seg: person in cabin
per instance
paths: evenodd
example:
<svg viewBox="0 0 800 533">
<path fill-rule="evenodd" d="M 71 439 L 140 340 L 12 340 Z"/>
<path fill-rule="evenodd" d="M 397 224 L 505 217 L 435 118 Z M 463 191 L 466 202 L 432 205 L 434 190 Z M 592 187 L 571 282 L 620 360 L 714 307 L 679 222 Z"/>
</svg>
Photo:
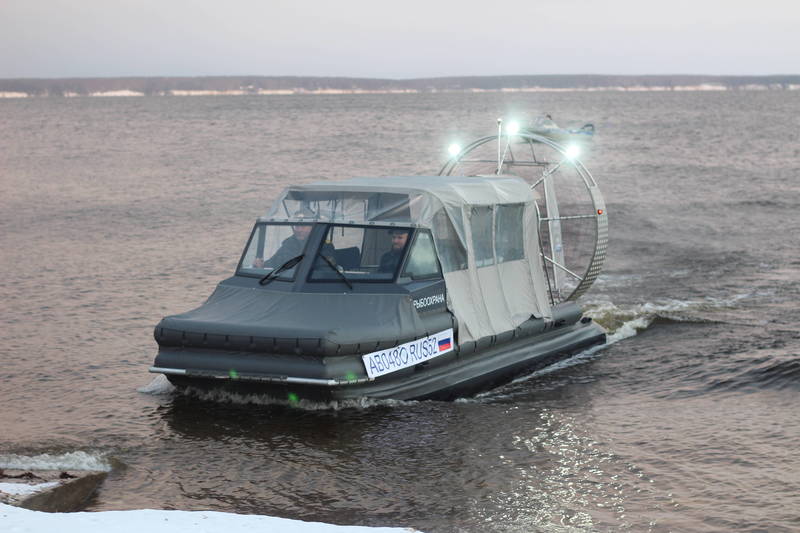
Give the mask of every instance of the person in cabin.
<svg viewBox="0 0 800 533">
<path fill-rule="evenodd" d="M 400 261 L 410 233 L 407 229 L 397 228 L 389 231 L 391 238 L 391 249 L 382 255 L 379 266 L 379 272 L 394 272 Z"/>
<path fill-rule="evenodd" d="M 312 222 L 307 224 L 302 224 L 292 225 L 292 235 L 285 239 L 273 256 L 266 260 L 262 258 L 257 258 L 254 262 L 253 266 L 257 268 L 275 268 L 279 267 L 291 259 L 300 255 L 304 252 L 305 246 L 313 226 Z M 293 214 L 293 218 L 300 219 L 313 219 L 314 215 L 312 211 L 305 206 Z"/>
</svg>

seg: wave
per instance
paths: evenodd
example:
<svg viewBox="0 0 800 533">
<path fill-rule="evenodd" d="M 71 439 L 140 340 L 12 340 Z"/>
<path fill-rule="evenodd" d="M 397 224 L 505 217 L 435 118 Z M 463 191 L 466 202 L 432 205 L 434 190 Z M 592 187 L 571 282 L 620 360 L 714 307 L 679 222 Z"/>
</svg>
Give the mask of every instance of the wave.
<svg viewBox="0 0 800 533">
<path fill-rule="evenodd" d="M 732 203 L 733 207 L 746 208 L 790 209 L 796 209 L 796 204 L 790 197 L 784 200 L 777 198 L 766 198 L 762 199 L 747 199 Z"/>
<path fill-rule="evenodd" d="M 0 455 L 0 469 L 27 470 L 66 470 L 99 471 L 108 472 L 112 470 L 112 466 L 110 462 L 103 454 L 95 452 L 75 451 L 56 455 L 44 454 L 33 456 L 18 455 L 16 454 Z"/>
<path fill-rule="evenodd" d="M 726 372 L 724 377 L 714 376 L 708 389 L 716 391 L 740 391 L 749 389 L 762 390 L 766 389 L 779 390 L 800 388 L 800 359 L 795 355 L 773 355 L 754 361 L 749 356 L 746 360 L 741 358 L 730 363 L 735 368 Z"/>
<path fill-rule="evenodd" d="M 800 383 L 800 359 L 794 357 L 790 359 L 776 361 L 773 359 L 768 361 L 759 367 L 749 370 L 745 375 L 753 379 L 749 381 L 771 388 L 796 388 Z"/>
<path fill-rule="evenodd" d="M 608 343 L 611 344 L 632 336 L 656 323 L 664 323 L 673 322 L 706 324 L 720 322 L 707 316 L 715 311 L 734 308 L 739 301 L 753 297 L 751 293 L 746 293 L 723 298 L 708 297 L 698 300 L 679 300 L 673 299 L 629 305 L 617 305 L 610 301 L 586 302 L 585 313 L 608 331 Z"/>
</svg>

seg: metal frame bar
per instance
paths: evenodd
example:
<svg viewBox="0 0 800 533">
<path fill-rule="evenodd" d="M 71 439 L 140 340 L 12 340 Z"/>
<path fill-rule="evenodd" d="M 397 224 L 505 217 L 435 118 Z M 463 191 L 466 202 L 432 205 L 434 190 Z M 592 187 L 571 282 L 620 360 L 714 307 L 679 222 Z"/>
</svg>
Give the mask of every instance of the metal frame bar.
<svg viewBox="0 0 800 533">
<path fill-rule="evenodd" d="M 542 253 L 542 256 L 544 259 L 560 269 L 581 281 L 583 281 L 584 278 L 576 274 L 568 269 L 564 266 L 548 257 Z"/>
<path fill-rule="evenodd" d="M 263 381 L 281 383 L 308 385 L 325 386 L 331 387 L 340 385 L 357 384 L 369 382 L 374 380 L 367 378 L 361 378 L 353 380 L 332 379 L 305 378 L 286 376 L 276 376 L 252 374 L 248 374 L 240 375 L 236 378 L 232 378 L 229 374 L 219 373 L 218 374 L 213 371 L 208 371 L 198 370 L 157 367 L 154 366 L 149 368 L 149 373 L 159 373 L 167 375 L 182 375 L 216 379 L 246 381 Z"/>
<path fill-rule="evenodd" d="M 541 218 L 539 222 L 545 222 L 553 220 L 565 220 L 578 219 L 591 218 L 595 218 L 598 216 L 595 214 L 591 214 L 589 215 L 568 215 L 551 218 Z"/>
</svg>

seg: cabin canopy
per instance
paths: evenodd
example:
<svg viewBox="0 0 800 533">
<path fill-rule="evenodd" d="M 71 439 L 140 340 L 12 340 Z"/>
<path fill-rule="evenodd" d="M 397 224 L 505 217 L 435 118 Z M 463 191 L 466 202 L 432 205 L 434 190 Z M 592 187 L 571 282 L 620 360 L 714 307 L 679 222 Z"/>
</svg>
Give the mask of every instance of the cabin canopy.
<svg viewBox="0 0 800 533">
<path fill-rule="evenodd" d="M 381 178 L 357 178 L 335 182 L 320 182 L 289 187 L 282 194 L 264 219 L 276 221 L 310 221 L 365 225 L 392 225 L 430 228 L 446 282 L 448 307 L 459 321 L 459 342 L 471 341 L 512 330 L 531 317 L 550 317 L 550 307 L 539 247 L 538 219 L 533 192 L 524 180 L 513 177 L 468 177 L 413 176 Z"/>
</svg>

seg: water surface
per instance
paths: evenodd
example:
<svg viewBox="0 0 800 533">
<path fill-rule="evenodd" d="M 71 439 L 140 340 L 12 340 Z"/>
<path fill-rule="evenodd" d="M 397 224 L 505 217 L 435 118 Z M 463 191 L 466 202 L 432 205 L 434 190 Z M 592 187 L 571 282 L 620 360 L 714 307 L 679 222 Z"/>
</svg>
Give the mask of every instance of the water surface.
<svg viewBox="0 0 800 533">
<path fill-rule="evenodd" d="M 41 99 L 0 101 L 0 332 L 0 459 L 83 452 L 115 466 L 89 509 L 180 508 L 255 513 L 344 524 L 412 526 L 428 532 L 800 530 L 800 335 L 794 317 L 800 295 L 800 216 L 800 101 L 794 92 L 620 94 L 614 93 Z M 598 129 L 593 152 L 585 159 L 607 197 L 611 226 L 609 259 L 603 274 L 583 302 L 589 313 L 612 332 L 613 344 L 477 397 L 451 402 L 360 402 L 332 405 L 275 405 L 256 397 L 193 398 L 173 393 L 146 371 L 156 351 L 151 329 L 162 316 L 194 308 L 233 270 L 253 222 L 286 184 L 355 176 L 435 173 L 444 161 L 447 144 L 491 134 L 496 116 L 547 111 L 564 123 L 592 121 Z"/>
</svg>

